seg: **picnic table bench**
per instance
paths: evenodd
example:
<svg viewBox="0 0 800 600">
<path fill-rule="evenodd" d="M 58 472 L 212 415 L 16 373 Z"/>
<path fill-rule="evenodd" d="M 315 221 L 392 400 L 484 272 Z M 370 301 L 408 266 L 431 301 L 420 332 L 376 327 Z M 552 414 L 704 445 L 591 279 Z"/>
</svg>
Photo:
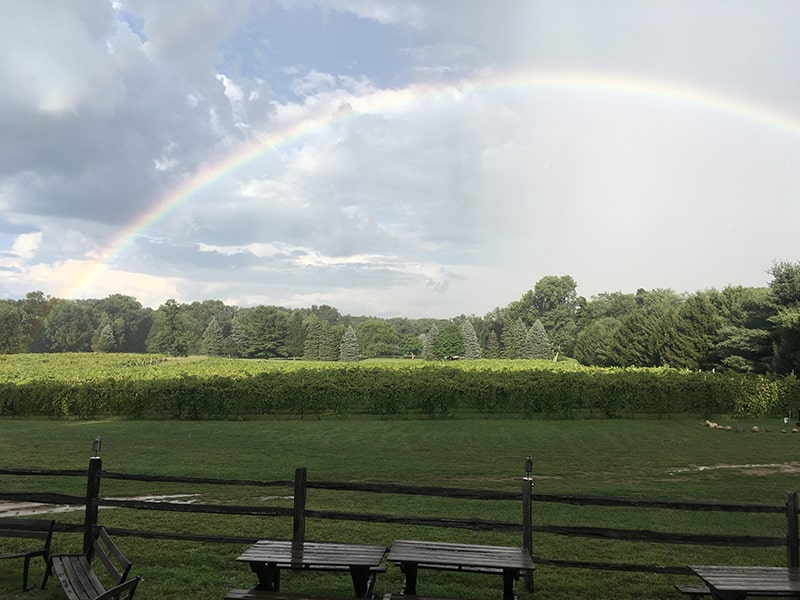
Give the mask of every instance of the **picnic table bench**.
<svg viewBox="0 0 800 600">
<path fill-rule="evenodd" d="M 10 517 L 0 518 L 0 537 L 7 538 L 22 538 L 36 540 L 40 542 L 34 546 L 23 549 L 16 549 L 0 554 L 0 559 L 23 558 L 23 591 L 29 590 L 28 584 L 29 572 L 31 559 L 41 555 L 44 561 L 45 573 L 42 586 L 46 579 L 50 553 L 50 547 L 55 524 L 55 520 L 34 519 Z"/>
<path fill-rule="evenodd" d="M 56 574 L 60 584 L 69 600 L 116 600 L 124 598 L 132 599 L 141 577 L 127 579 L 132 565 L 110 537 L 104 527 L 98 527 L 91 549 L 84 554 L 70 554 L 52 555 L 43 586 L 46 582 L 51 568 Z M 93 569 L 92 559 L 97 559 L 105 568 L 114 585 L 107 589 Z"/>
<path fill-rule="evenodd" d="M 248 563 L 258 578 L 258 583 L 253 591 L 280 592 L 280 570 L 309 570 L 346 571 L 350 573 L 356 597 L 365 598 L 371 596 L 377 574 L 385 571 L 386 567 L 381 563 L 387 547 L 378 545 L 348 544 L 329 542 L 297 542 L 278 540 L 262 540 L 257 542 L 235 560 Z"/>
<path fill-rule="evenodd" d="M 514 583 L 521 571 L 531 571 L 535 568 L 530 554 L 524 548 L 514 547 L 404 540 L 399 540 L 392 543 L 387 559 L 398 564 L 405 575 L 403 593 L 412 596 L 416 595 L 418 569 L 432 569 L 501 574 L 503 578 L 503 600 L 515 600 Z"/>
<path fill-rule="evenodd" d="M 711 597 L 717 600 L 742 600 L 750 596 L 793 597 L 800 598 L 800 568 L 792 567 L 707 566 L 692 565 L 688 567 L 702 579 Z"/>
</svg>

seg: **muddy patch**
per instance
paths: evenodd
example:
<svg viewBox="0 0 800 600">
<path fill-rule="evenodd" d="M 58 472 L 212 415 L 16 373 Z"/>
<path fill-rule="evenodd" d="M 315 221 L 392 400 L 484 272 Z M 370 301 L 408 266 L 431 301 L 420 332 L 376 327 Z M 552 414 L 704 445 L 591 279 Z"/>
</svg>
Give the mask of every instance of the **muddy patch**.
<svg viewBox="0 0 800 600">
<path fill-rule="evenodd" d="M 757 475 L 788 474 L 795 474 L 800 473 L 800 462 L 788 462 L 784 463 L 740 464 L 695 465 L 672 468 L 667 471 L 671 475 L 675 475 L 704 472 L 727 471 L 737 471 L 742 474 Z"/>
<path fill-rule="evenodd" d="M 33 503 L 22 503 L 0 502 L 0 517 L 20 517 L 80 511 L 85 509 L 85 505 L 49 505 Z M 154 502 L 193 503 L 198 500 L 199 494 L 175 494 L 155 496 L 154 495 L 122 498 L 112 498 L 115 500 L 132 500 Z M 102 511 L 114 507 L 100 507 Z"/>
</svg>

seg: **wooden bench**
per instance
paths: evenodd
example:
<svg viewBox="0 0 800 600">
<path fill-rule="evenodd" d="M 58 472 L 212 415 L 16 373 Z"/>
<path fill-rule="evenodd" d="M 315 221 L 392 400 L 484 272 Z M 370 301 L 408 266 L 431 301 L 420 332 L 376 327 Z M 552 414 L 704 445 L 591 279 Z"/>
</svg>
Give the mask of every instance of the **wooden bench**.
<svg viewBox="0 0 800 600">
<path fill-rule="evenodd" d="M 683 585 L 677 584 L 674 586 L 677 591 L 694 599 L 702 598 L 711 595 L 711 590 L 707 586 L 701 585 Z"/>
<path fill-rule="evenodd" d="M 50 566 L 57 576 L 60 584 L 69 600 L 113 600 L 132 599 L 140 578 L 127 579 L 132 565 L 113 541 L 103 527 L 99 527 L 92 546 L 87 553 L 74 555 L 70 554 L 50 556 Z M 107 588 L 92 568 L 92 559 L 97 559 L 105 568 L 107 573 L 102 576 L 111 580 L 112 586 Z M 49 575 L 49 568 L 44 581 Z"/>
<path fill-rule="evenodd" d="M 754 596 L 787 597 L 800 598 L 800 568 L 794 567 L 749 566 L 689 565 L 689 569 L 694 572 L 713 593 L 708 593 L 716 598 L 744 598 L 750 595 Z"/>
<path fill-rule="evenodd" d="M 31 559 L 38 556 L 44 559 L 45 573 L 43 580 L 43 585 L 46 578 L 50 555 L 50 547 L 55 524 L 54 520 L 16 518 L 0 518 L 0 537 L 9 538 L 25 538 L 41 541 L 34 548 L 30 548 L 0 553 L 0 559 L 24 558 L 23 573 L 23 591 L 28 591 L 28 578 Z"/>
</svg>

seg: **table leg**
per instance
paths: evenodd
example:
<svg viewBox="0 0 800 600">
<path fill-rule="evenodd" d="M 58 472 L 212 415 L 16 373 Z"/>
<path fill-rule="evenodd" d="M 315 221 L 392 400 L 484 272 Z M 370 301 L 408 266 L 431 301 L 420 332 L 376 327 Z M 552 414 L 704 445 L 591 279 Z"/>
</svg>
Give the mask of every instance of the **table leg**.
<svg viewBox="0 0 800 600">
<path fill-rule="evenodd" d="M 251 569 L 258 577 L 257 589 L 274 592 L 278 592 L 280 587 L 280 570 L 276 563 L 250 563 Z"/>
<path fill-rule="evenodd" d="M 515 569 L 503 569 L 503 600 L 515 600 L 515 581 L 518 576 L 518 571 Z"/>
<path fill-rule="evenodd" d="M 401 563 L 400 568 L 404 575 L 404 583 L 402 591 L 402 594 L 407 595 L 416 595 L 417 569 L 417 563 Z"/>
<path fill-rule="evenodd" d="M 350 571 L 356 597 L 361 598 L 366 598 L 368 593 L 368 584 L 370 573 L 370 566 L 350 566 Z"/>
</svg>

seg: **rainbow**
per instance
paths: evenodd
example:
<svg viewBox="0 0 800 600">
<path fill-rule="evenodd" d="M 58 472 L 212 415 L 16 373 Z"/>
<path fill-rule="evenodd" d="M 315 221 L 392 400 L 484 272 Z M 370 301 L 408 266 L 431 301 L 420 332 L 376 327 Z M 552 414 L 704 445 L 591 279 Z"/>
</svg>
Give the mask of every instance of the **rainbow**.
<svg viewBox="0 0 800 600">
<path fill-rule="evenodd" d="M 459 82 L 435 85 L 419 84 L 400 89 L 377 90 L 360 96 L 346 98 L 349 110 L 339 110 L 332 104 L 300 120 L 283 125 L 256 142 L 234 149 L 229 155 L 206 165 L 158 199 L 134 221 L 119 231 L 111 243 L 94 258 L 92 265 L 63 298 L 73 297 L 119 257 L 126 247 L 190 199 L 260 157 L 292 141 L 303 138 L 343 120 L 367 114 L 401 111 L 426 100 L 487 92 L 546 91 L 565 91 L 579 93 L 615 93 L 692 106 L 753 122 L 793 136 L 800 136 L 800 117 L 754 102 L 677 82 L 637 77 L 617 73 L 583 72 L 512 71 L 496 73 L 487 73 Z"/>
</svg>

